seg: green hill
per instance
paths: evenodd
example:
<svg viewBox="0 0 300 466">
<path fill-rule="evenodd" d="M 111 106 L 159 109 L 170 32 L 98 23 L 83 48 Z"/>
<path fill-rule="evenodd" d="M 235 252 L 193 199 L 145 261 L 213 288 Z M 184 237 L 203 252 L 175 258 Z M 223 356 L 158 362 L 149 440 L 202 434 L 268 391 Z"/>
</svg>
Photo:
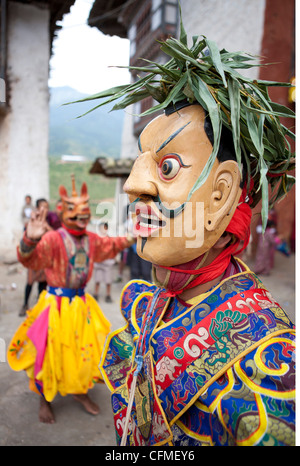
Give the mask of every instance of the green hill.
<svg viewBox="0 0 300 466">
<path fill-rule="evenodd" d="M 116 158 L 120 158 L 120 152 L 124 113 L 121 111 L 109 112 L 110 108 L 106 106 L 95 111 L 81 118 L 77 118 L 93 107 L 96 103 L 90 102 L 79 103 L 67 105 L 62 104 L 77 100 L 87 96 L 69 87 L 57 87 L 50 89 L 49 118 L 49 157 L 60 157 L 64 154 L 71 155 L 82 155 L 92 160 L 101 155 L 106 155 Z"/>
<path fill-rule="evenodd" d="M 94 215 L 97 204 L 104 199 L 113 199 L 115 194 L 116 180 L 97 175 L 88 174 L 93 162 L 99 156 L 109 156 L 119 159 L 124 115 L 123 111 L 109 112 L 110 108 L 106 107 L 98 109 L 94 112 L 81 118 L 76 118 L 95 106 L 92 102 L 63 105 L 65 103 L 75 101 L 86 96 L 69 87 L 50 88 L 49 119 L 49 161 L 50 195 L 50 207 L 54 208 L 58 195 L 59 185 L 63 184 L 70 192 L 71 188 L 71 173 L 75 174 L 77 190 L 80 190 L 83 180 L 87 183 L 92 211 Z M 87 158 L 86 162 L 61 163 L 61 155 L 81 155 Z"/>
</svg>

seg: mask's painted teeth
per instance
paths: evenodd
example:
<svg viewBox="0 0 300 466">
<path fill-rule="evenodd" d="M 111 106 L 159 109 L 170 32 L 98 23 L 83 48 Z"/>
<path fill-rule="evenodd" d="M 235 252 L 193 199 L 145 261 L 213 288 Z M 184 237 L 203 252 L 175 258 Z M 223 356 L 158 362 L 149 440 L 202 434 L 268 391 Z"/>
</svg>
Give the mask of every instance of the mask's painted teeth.
<svg viewBox="0 0 300 466">
<path fill-rule="evenodd" d="M 160 220 L 159 219 L 156 215 L 141 213 L 140 216 L 140 225 L 144 227 L 148 227 L 149 228 L 154 229 L 158 227 L 166 225 L 165 224 L 165 222 Z"/>
</svg>

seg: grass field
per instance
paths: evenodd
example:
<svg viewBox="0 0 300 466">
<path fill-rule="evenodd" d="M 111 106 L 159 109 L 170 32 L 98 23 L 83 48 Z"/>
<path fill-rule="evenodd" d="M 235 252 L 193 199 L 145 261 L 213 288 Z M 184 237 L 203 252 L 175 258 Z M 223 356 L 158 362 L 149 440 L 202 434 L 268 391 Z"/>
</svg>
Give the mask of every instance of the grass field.
<svg viewBox="0 0 300 466">
<path fill-rule="evenodd" d="M 77 193 L 80 192 L 81 186 L 84 181 L 87 184 L 90 197 L 90 203 L 93 216 L 97 205 L 100 201 L 107 199 L 111 200 L 115 197 L 116 179 L 107 178 L 101 175 L 93 174 L 89 174 L 89 171 L 92 165 L 93 161 L 85 162 L 74 162 L 62 163 L 60 159 L 52 157 L 49 158 L 50 199 L 50 208 L 53 209 L 59 197 L 59 186 L 63 184 L 71 195 L 71 174 L 75 175 Z"/>
</svg>

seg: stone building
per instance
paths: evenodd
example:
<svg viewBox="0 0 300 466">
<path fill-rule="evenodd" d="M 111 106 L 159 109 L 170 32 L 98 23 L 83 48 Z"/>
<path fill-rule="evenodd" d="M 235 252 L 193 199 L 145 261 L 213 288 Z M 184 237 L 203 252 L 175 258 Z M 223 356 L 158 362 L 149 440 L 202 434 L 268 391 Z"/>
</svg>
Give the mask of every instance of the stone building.
<svg viewBox="0 0 300 466">
<path fill-rule="evenodd" d="M 203 35 L 213 40 L 221 47 L 231 51 L 245 51 L 261 57 L 261 63 L 272 63 L 267 66 L 249 70 L 248 77 L 289 82 L 294 76 L 295 7 L 294 0 L 203 0 L 181 0 L 182 15 L 185 28 L 190 39 L 194 35 Z M 159 45 L 156 39 L 164 39 L 169 35 L 178 36 L 178 0 L 112 0 L 108 2 L 104 0 L 95 0 L 89 16 L 89 26 L 95 26 L 105 34 L 130 38 L 130 65 L 140 65 L 139 56 L 156 62 L 161 60 Z M 137 137 L 147 122 L 147 118 L 140 119 L 135 115 L 149 107 L 151 103 L 145 99 L 126 112 L 120 158 L 136 158 L 137 150 Z M 279 230 L 288 240 L 294 235 L 294 220 L 295 194 L 294 190 L 276 206 Z M 272 98 L 282 104 L 293 108 L 295 104 L 289 97 L 288 88 L 274 88 Z M 255 246 L 255 226 L 259 219 L 260 206 L 257 206 L 253 220 L 252 232 Z M 123 178 L 119 178 L 118 190 L 122 193 Z"/>
<path fill-rule="evenodd" d="M 49 193 L 48 170 L 48 110 L 49 98 L 48 85 L 49 63 L 52 41 L 57 28 L 56 23 L 68 11 L 75 0 L 0 0 L 0 162 L 1 166 L 0 175 L 0 200 L 1 204 L 0 227 L 0 256 L 4 257 L 13 253 L 22 233 L 21 211 L 24 201 L 25 195 L 30 194 L 35 199 L 39 197 L 48 197 Z"/>
</svg>

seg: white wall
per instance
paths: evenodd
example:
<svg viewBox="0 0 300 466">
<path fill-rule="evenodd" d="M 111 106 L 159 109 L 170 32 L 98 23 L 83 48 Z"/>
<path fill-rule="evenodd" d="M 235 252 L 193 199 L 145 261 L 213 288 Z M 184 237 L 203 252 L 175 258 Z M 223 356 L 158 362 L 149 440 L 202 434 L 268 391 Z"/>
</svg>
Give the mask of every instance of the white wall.
<svg viewBox="0 0 300 466">
<path fill-rule="evenodd" d="M 261 46 L 264 24 L 265 0 L 181 0 L 182 16 L 184 25 L 191 45 L 191 40 L 193 35 L 204 35 L 209 39 L 215 41 L 220 49 L 224 48 L 231 52 L 241 51 L 250 53 L 259 56 L 261 52 Z M 245 74 L 253 79 L 258 76 L 258 68 L 246 70 Z"/>
<path fill-rule="evenodd" d="M 49 10 L 9 1 L 8 22 L 7 81 L 10 97 L 9 102 L 10 110 L 6 116 L 0 116 L 0 200 L 1 204 L 0 227 L 0 257 L 15 254 L 15 247 L 22 235 L 21 210 L 26 194 L 31 194 L 34 201 L 40 197 L 49 197 L 48 173 L 48 78 L 50 46 L 49 41 Z"/>
</svg>

